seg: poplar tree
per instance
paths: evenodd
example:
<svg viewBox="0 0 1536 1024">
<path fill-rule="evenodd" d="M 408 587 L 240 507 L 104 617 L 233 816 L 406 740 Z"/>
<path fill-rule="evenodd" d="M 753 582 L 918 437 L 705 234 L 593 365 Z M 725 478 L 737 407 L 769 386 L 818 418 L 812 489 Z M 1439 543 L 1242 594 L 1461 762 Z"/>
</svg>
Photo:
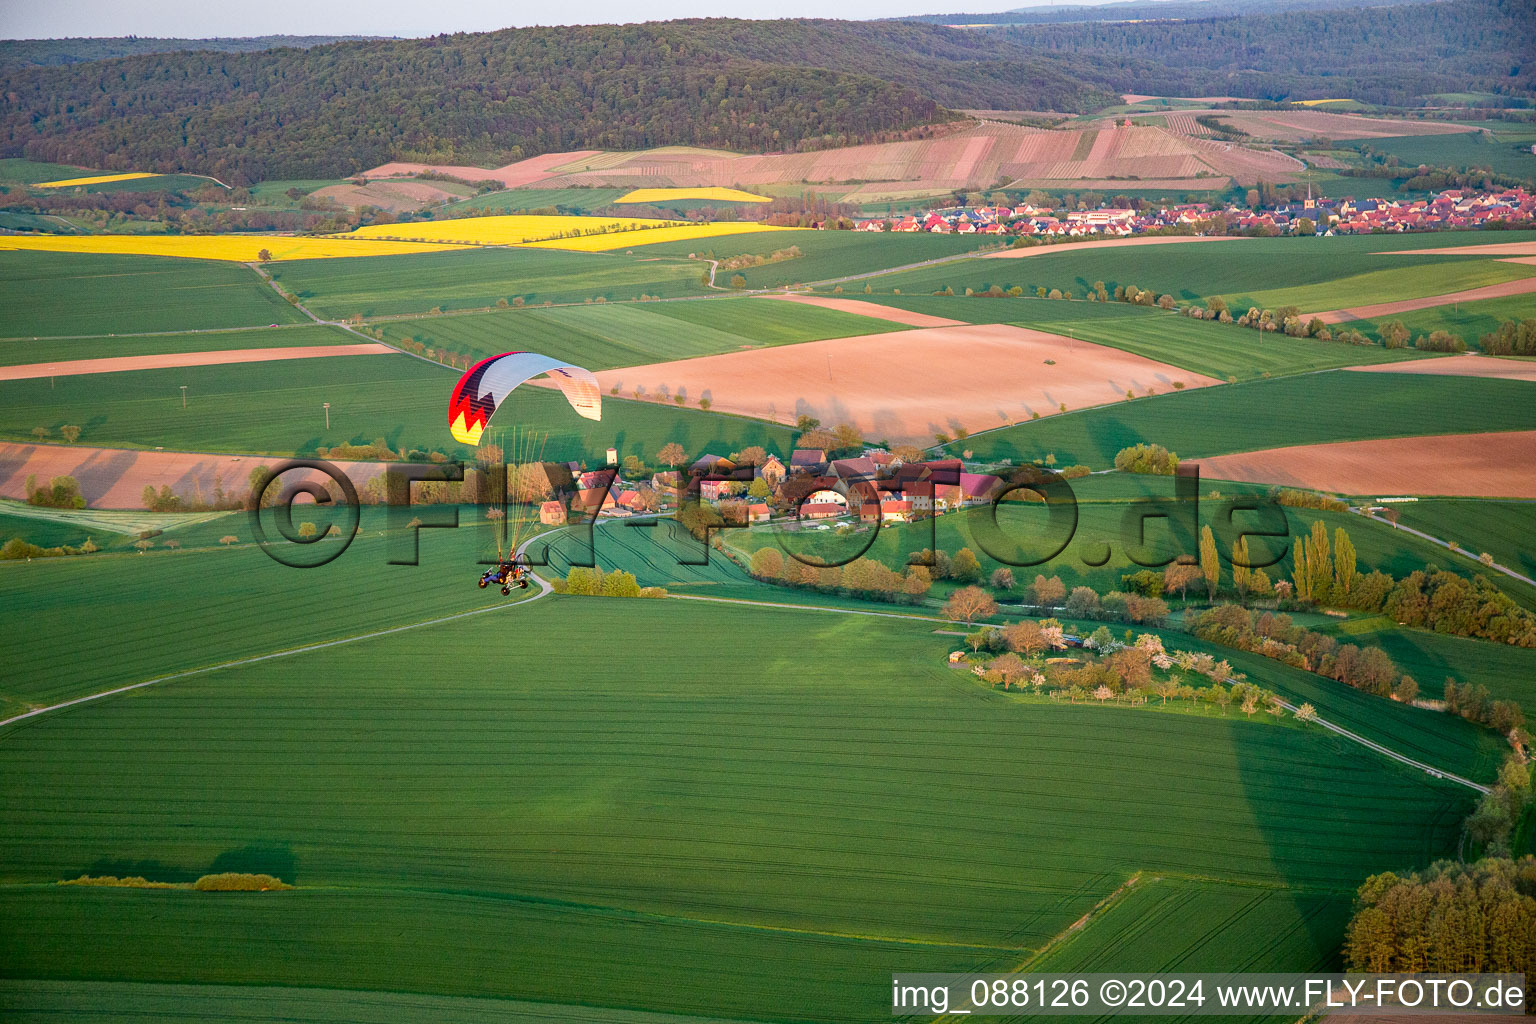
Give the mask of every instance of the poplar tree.
<svg viewBox="0 0 1536 1024">
<path fill-rule="evenodd" d="M 1220 582 L 1220 560 L 1213 533 L 1209 525 L 1202 526 L 1200 538 L 1200 563 L 1210 599 L 1214 601 Z"/>
</svg>

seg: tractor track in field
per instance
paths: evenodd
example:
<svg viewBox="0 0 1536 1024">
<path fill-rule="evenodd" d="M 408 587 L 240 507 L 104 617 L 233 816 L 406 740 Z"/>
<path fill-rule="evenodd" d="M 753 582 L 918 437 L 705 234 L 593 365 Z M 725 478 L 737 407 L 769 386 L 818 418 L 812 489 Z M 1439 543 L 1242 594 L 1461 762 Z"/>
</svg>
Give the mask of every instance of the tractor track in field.
<svg viewBox="0 0 1536 1024">
<path fill-rule="evenodd" d="M 467 618 L 523 605 L 542 598 L 553 592 L 553 587 L 534 572 L 533 577 L 539 588 L 538 593 L 516 601 L 505 601 L 452 614 L 301 646 L 233 660 L 168 674 L 23 712 L 0 721 L 0 729 L 53 712 L 164 683 L 234 668 L 340 646 Z M 532 541 L 538 539 L 538 535 L 524 541 L 516 550 L 520 556 Z"/>
</svg>

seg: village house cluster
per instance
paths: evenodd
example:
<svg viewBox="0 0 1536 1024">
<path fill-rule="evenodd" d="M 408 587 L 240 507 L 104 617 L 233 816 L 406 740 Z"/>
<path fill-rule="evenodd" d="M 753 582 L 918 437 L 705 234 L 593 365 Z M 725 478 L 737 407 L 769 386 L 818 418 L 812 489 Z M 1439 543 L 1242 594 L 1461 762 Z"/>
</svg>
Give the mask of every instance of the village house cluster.
<svg viewBox="0 0 1536 1024">
<path fill-rule="evenodd" d="M 773 454 L 756 465 L 738 465 L 730 458 L 708 453 L 683 469 L 656 472 L 641 480 L 626 479 L 612 469 L 575 473 L 572 506 L 590 511 L 596 507 L 601 518 L 618 518 L 676 510 L 679 501 L 698 500 L 718 508 L 727 520 L 755 525 L 779 517 L 818 525 L 831 520 L 905 522 L 988 502 L 1002 485 L 997 476 L 966 471 L 960 459 L 905 462 L 884 448 L 869 448 L 857 457 L 830 459 L 823 449 L 795 449 L 787 465 Z M 541 521 L 552 526 L 566 521 L 566 507 L 552 499 L 541 506 Z"/>
<path fill-rule="evenodd" d="M 1425 199 L 1306 198 L 1266 208 L 1200 203 L 1173 204 L 1136 210 L 1116 207 L 1069 211 L 1039 208 L 1027 203 L 1011 206 L 946 207 L 907 215 L 898 219 L 858 220 L 854 230 L 998 235 L 1041 240 L 1097 236 L 1124 237 L 1147 232 L 1177 230 L 1203 233 L 1222 223 L 1226 232 L 1247 231 L 1294 233 L 1308 222 L 1315 233 L 1325 235 L 1446 229 L 1476 229 L 1498 222 L 1536 221 L 1536 195 L 1517 187 L 1495 191 L 1447 190 Z"/>
</svg>

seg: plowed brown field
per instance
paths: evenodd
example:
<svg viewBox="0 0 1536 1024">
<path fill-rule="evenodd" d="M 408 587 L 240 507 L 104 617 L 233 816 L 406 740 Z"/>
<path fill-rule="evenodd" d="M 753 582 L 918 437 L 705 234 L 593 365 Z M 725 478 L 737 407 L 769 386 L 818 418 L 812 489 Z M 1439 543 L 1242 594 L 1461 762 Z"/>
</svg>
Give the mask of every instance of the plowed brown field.
<svg viewBox="0 0 1536 1024">
<path fill-rule="evenodd" d="M 1287 485 L 1344 494 L 1371 496 L 1399 495 L 1536 498 L 1536 461 L 1530 454 L 1536 447 L 1536 431 L 1423 436 L 1290 447 L 1200 459 L 1200 473 L 1205 478 Z"/>
<path fill-rule="evenodd" d="M 233 456 L 219 454 L 0 443 L 0 497 L 26 499 L 26 480 L 32 475 L 42 482 L 63 474 L 76 478 L 90 508 L 143 509 L 142 491 L 146 485 L 167 486 L 185 498 L 199 493 L 210 499 L 221 482 L 226 490 L 238 493 L 248 484 L 251 471 L 262 464 L 274 468 L 285 460 L 281 457 Z M 341 461 L 335 463 L 359 488 L 385 470 L 385 464 Z M 295 473 L 281 478 L 284 485 L 303 479 L 324 480 L 321 475 Z"/>
<path fill-rule="evenodd" d="M 138 370 L 355 355 L 380 354 L 398 354 L 398 350 L 375 342 L 343 345 L 265 348 L 115 357 L 5 366 L 0 366 L 0 380 L 15 380 L 57 376 L 68 376 Z"/>
<path fill-rule="evenodd" d="M 806 343 L 599 372 L 601 386 L 628 394 L 638 387 L 654 397 L 662 387 L 692 403 L 707 396 L 714 410 L 789 423 L 806 414 L 827 424 L 856 423 L 867 437 L 932 443 L 935 434 L 987 429 L 1068 410 L 1125 400 L 1128 389 L 1140 395 L 1169 392 L 1177 381 L 1192 389 L 1222 382 L 1119 350 L 1001 323 L 932 328 Z"/>
<path fill-rule="evenodd" d="M 767 296 L 778 301 L 789 301 L 852 313 L 915 327 L 940 327 L 965 325 L 964 321 L 945 318 L 854 299 L 845 299 L 793 294 Z"/>
</svg>

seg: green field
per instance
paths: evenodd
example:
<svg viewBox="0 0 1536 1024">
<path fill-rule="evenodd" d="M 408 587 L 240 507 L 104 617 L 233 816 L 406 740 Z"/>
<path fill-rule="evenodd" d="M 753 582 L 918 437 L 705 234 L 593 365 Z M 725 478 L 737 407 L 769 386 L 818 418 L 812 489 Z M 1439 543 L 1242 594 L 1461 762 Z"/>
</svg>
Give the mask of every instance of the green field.
<svg viewBox="0 0 1536 1024">
<path fill-rule="evenodd" d="M 302 321 L 303 317 L 247 268 L 217 262 L 136 256 L 8 251 L 0 252 L 0 307 L 5 310 L 0 337 L 120 334 L 254 326 Z"/>
<path fill-rule="evenodd" d="M 1368 322 L 1352 322 L 1347 325 L 1379 339 L 1380 325 L 1389 319 L 1399 320 L 1417 337 L 1438 330 L 1445 330 L 1461 336 L 1471 348 L 1476 348 L 1481 337 L 1496 330 L 1502 322 L 1536 317 L 1536 295 L 1527 294 L 1500 298 L 1445 305 L 1416 310 Z"/>
<path fill-rule="evenodd" d="M 1427 234 L 1343 236 L 1328 238 L 1258 238 L 1206 243 L 1175 244 L 1149 249 L 1130 247 L 1087 248 L 1066 244 L 1020 259 L 971 259 L 874 277 L 867 282 L 875 291 L 924 294 L 950 287 L 958 293 L 969 287 L 981 292 L 995 284 L 1006 289 L 1018 285 L 1031 294 L 1039 287 L 1069 290 L 1080 299 L 1100 279 L 1110 289 L 1131 284 L 1187 302 L 1219 295 L 1241 312 L 1261 293 L 1270 306 L 1292 303 L 1305 306 L 1300 297 L 1329 300 L 1315 309 L 1330 309 L 1453 291 L 1445 282 L 1483 274 L 1501 280 L 1527 273 L 1530 269 L 1475 256 L 1477 270 L 1456 269 L 1474 257 L 1405 254 L 1407 250 L 1488 244 L 1491 236 L 1477 232 L 1436 232 Z M 1498 242 L 1530 241 L 1536 232 L 1500 232 Z M 1340 291 L 1332 282 L 1359 275 L 1361 291 Z M 1389 271 L 1386 275 L 1368 276 L 1374 271 Z"/>
<path fill-rule="evenodd" d="M 349 987 L 757 1016 L 771 993 L 777 1020 L 867 1019 L 884 1013 L 890 970 L 1005 967 L 1025 959 L 1138 869 L 1341 893 L 1372 872 L 1450 853 L 1471 796 L 1309 731 L 1243 721 L 1002 700 L 942 665 L 953 640 L 900 621 L 695 602 L 549 598 L 523 607 L 186 679 L 13 728 L 0 746 L 0 932 L 6 977 Z M 241 898 L 55 887 L 51 882 L 87 871 L 182 879 L 212 868 L 274 871 L 300 886 L 294 893 Z M 733 672 L 677 648 L 677 637 L 755 636 Z M 218 621 L 210 608 L 192 636 L 247 629 L 238 613 Z M 826 652 L 858 672 L 806 672 L 806 652 Z M 1336 918 L 1311 939 L 1319 951 L 1338 942 Z M 583 663 L 572 642 L 617 655 Z"/>
<path fill-rule="evenodd" d="M 1306 338 L 1292 338 L 1277 334 L 1262 337 L 1254 331 L 1121 304 L 1071 303 L 1030 300 L 1026 316 L 1012 322 L 1020 326 L 1062 334 L 1124 350 L 1218 379 L 1240 380 L 1419 358 L 1422 354 L 1412 350 L 1388 350 L 1378 347 L 1352 346 Z M 1080 315 L 1084 310 L 1092 310 L 1094 315 Z"/>
<path fill-rule="evenodd" d="M 125 372 L 61 378 L 0 381 L 0 438 L 31 441 L 33 429 L 80 422 L 82 444 L 289 455 L 353 441 L 367 443 L 383 436 L 393 449 L 416 448 L 469 456 L 447 433 L 447 397 L 461 372 L 403 354 L 341 357 Z M 607 446 L 650 459 L 671 440 L 693 453 L 738 451 L 754 443 L 787 455 L 793 432 L 784 426 L 677 406 L 608 399 L 601 423 L 578 418 L 557 391 L 530 387 L 518 390 L 515 405 L 503 408 L 494 423 L 505 430 L 520 424 L 548 431 L 545 458 L 601 461 Z M 329 431 L 324 426 L 324 402 L 331 402 Z M 183 410 L 180 385 L 187 385 L 188 405 Z"/>
<path fill-rule="evenodd" d="M 743 254 L 767 256 L 795 244 L 805 254 L 799 258 L 736 271 L 721 271 L 721 278 L 740 272 L 749 288 L 772 288 L 869 272 L 972 251 L 995 243 L 988 237 L 910 233 L 868 233 L 845 231 L 796 232 L 792 235 L 769 231 L 635 247 L 635 255 L 685 257 L 692 253 L 709 253 L 720 259 Z"/>
<path fill-rule="evenodd" d="M 682 261 L 639 259 L 611 253 L 582 253 L 540 249 L 492 248 L 393 256 L 293 261 L 270 266 L 272 276 L 319 314 L 333 318 L 425 313 L 437 306 L 445 311 L 488 308 L 520 296 L 530 303 L 582 303 L 590 299 L 623 300 L 646 294 L 669 297 L 704 293 L 699 277 L 708 268 Z"/>
<path fill-rule="evenodd" d="M 441 211 L 443 216 L 458 216 L 467 211 L 493 211 L 497 213 L 512 213 L 549 208 L 558 208 L 582 214 L 610 205 L 629 190 L 616 188 L 556 189 L 518 188 L 479 195 L 449 205 Z"/>
<path fill-rule="evenodd" d="M 408 339 L 479 358 L 512 350 L 535 351 L 565 359 L 594 370 L 637 365 L 788 343 L 905 329 L 887 321 L 798 303 L 753 301 L 745 299 L 710 299 L 690 302 L 586 305 L 386 322 L 385 337 L 393 343 Z"/>
<path fill-rule="evenodd" d="M 0 210 L 0 227 L 13 231 L 70 234 L 85 233 L 71 221 L 57 216 L 5 210 Z"/>
<path fill-rule="evenodd" d="M 1536 180 L 1536 156 L 1531 153 L 1528 141 L 1521 147 L 1515 141 L 1490 137 L 1482 132 L 1414 136 L 1363 140 L 1352 145 L 1366 145 L 1377 153 L 1395 155 L 1411 170 L 1420 164 L 1457 169 L 1476 167 L 1527 180 Z"/>
<path fill-rule="evenodd" d="M 1306 313 L 1459 292 L 1520 279 L 1536 275 L 1536 267 L 1496 260 L 1466 260 L 1460 257 L 1450 257 L 1456 263 L 1395 267 L 1339 277 L 1326 282 L 1300 287 L 1259 291 L 1238 296 L 1234 304 L 1243 307 L 1273 308 L 1282 305 L 1296 305 Z M 1533 304 L 1528 295 L 1527 304 Z"/>
<path fill-rule="evenodd" d="M 1303 893 L 1281 889 L 1172 878 L 1142 880 L 1094 919 L 1088 927 L 1030 965 L 1032 971 L 1055 973 L 1126 971 L 1147 972 L 1246 971 L 1259 972 L 1289 970 L 1331 971 L 1338 968 L 1337 952 L 1319 939 L 1341 931 L 1349 916 L 1350 896 L 1342 893 Z"/>
<path fill-rule="evenodd" d="M 1053 452 L 1062 464 L 1080 463 L 1107 469 L 1120 449 L 1139 442 L 1161 443 L 1186 459 L 1282 446 L 1421 434 L 1536 429 L 1536 386 L 1528 382 L 1443 376 L 1331 371 L 1319 374 L 1249 382 L 1162 395 L 1059 415 L 973 436 L 950 447 L 974 451 L 978 460 L 1027 461 Z"/>
<path fill-rule="evenodd" d="M 366 343 L 364 339 L 340 329 L 306 322 L 301 324 L 282 324 L 280 328 L 234 329 L 127 337 L 106 337 L 18 339 L 0 340 L 0 366 L 117 357 L 259 348 L 281 348 Z"/>
<path fill-rule="evenodd" d="M 205 1024 L 461 1024 L 731 1024 L 715 1017 L 681 1016 L 636 1011 L 508 1000 L 330 989 L 228 985 L 181 985 L 142 983 L 0 981 L 0 1014 L 11 1024 L 41 1024 L 62 1019 L 93 1024 L 128 1024 L 149 1019 L 170 1019 L 191 1014 Z"/>
<path fill-rule="evenodd" d="M 76 166 L 34 161 L 18 158 L 0 159 L 0 182 L 29 184 L 87 176 L 103 173 Z"/>
<path fill-rule="evenodd" d="M 1382 647 L 1419 684 L 1423 697 L 1440 698 L 1446 678 L 1487 686 L 1495 699 L 1511 699 L 1520 703 L 1528 716 L 1536 715 L 1536 651 L 1481 640 L 1458 637 L 1419 629 L 1400 628 L 1383 617 L 1367 623 L 1378 627 L 1340 639 Z"/>
<path fill-rule="evenodd" d="M 1402 525 L 1416 529 L 1443 540 L 1454 542 L 1473 557 L 1485 552 L 1492 554 L 1497 562 L 1525 575 L 1536 577 L 1536 503 L 1517 501 L 1427 499 L 1395 506 Z M 1443 559 L 1448 565 L 1456 565 L 1460 559 L 1445 552 Z"/>
</svg>

